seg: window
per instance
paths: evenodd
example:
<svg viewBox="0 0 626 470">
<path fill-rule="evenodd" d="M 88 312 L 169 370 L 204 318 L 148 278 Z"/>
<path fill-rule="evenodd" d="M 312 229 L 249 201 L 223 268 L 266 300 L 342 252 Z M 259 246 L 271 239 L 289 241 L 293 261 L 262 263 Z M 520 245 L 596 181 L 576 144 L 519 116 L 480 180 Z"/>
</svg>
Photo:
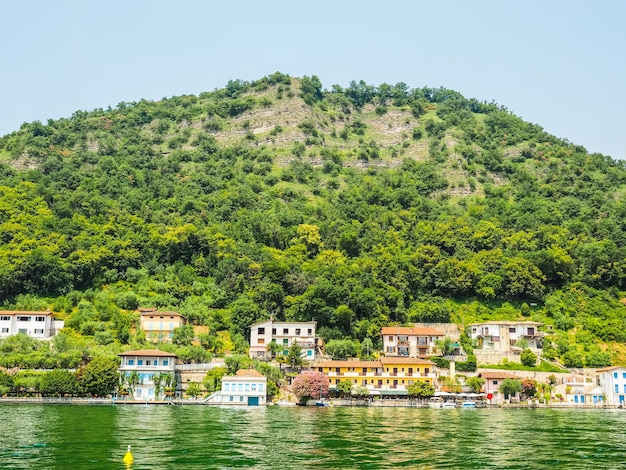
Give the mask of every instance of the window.
<svg viewBox="0 0 626 470">
<path fill-rule="evenodd" d="M 45 322 L 45 316 L 36 316 L 35 319 L 35 321 L 40 322 Z"/>
<path fill-rule="evenodd" d="M 283 345 L 288 345 L 288 339 L 286 338 L 284 339 L 283 340 Z"/>
<path fill-rule="evenodd" d="M 509 327 L 509 333 L 516 333 L 516 328 L 514 327 Z"/>
<path fill-rule="evenodd" d="M 258 340 L 258 344 L 265 344 L 265 339 L 263 338 L 259 338 Z"/>
<path fill-rule="evenodd" d="M 288 335 L 289 333 L 289 329 L 287 328 L 283 328 L 283 333 L 284 335 Z"/>
<path fill-rule="evenodd" d="M 27 334 L 27 329 L 19 329 L 18 332 L 20 334 L 28 335 Z"/>
<path fill-rule="evenodd" d="M 163 359 L 163 366 L 168 366 L 168 359 Z"/>
<path fill-rule="evenodd" d="M 312 336 L 312 329 L 310 328 L 308 329 L 307 330 L 307 334 L 308 336 Z"/>
<path fill-rule="evenodd" d="M 230 390 L 230 383 L 225 383 L 224 386 L 224 390 L 227 392 L 231 391 Z"/>
<path fill-rule="evenodd" d="M 388 339 L 389 342 L 393 342 L 394 341 L 394 337 L 393 336 L 389 336 Z"/>
<path fill-rule="evenodd" d="M 132 365 L 130 366 L 134 365 L 134 359 L 129 359 L 128 361 L 128 365 Z"/>
<path fill-rule="evenodd" d="M 9 329 L 8 327 L 6 328 L 2 328 L 1 331 L 3 333 L 9 333 Z"/>
<path fill-rule="evenodd" d="M 615 371 L 613 375 L 614 379 L 617 379 L 618 377 L 618 373 L 616 372 Z"/>
<path fill-rule="evenodd" d="M 623 373 L 623 379 L 626 379 L 626 373 Z"/>
<path fill-rule="evenodd" d="M 10 316 L 0 316 L 0 321 L 10 321 Z"/>
<path fill-rule="evenodd" d="M 18 316 L 17 319 L 17 321 L 24 322 L 26 321 L 30 321 L 30 317 L 28 316 Z"/>
<path fill-rule="evenodd" d="M 310 356 L 308 357 L 312 356 L 312 350 L 308 350 L 307 352 L 307 356 Z"/>
<path fill-rule="evenodd" d="M 498 381 L 497 380 L 493 380 L 492 383 L 494 385 L 498 385 Z"/>
<path fill-rule="evenodd" d="M 242 396 L 238 397 L 241 399 L 238 401 L 243 402 L 244 397 Z"/>
<path fill-rule="evenodd" d="M 230 396 L 229 399 L 230 402 L 233 402 L 234 401 L 234 397 L 232 396 Z"/>
<path fill-rule="evenodd" d="M 264 384 L 262 383 L 261 382 L 258 386 L 259 391 L 262 392 L 264 391 Z"/>
<path fill-rule="evenodd" d="M 251 390 L 252 392 L 256 392 L 257 390 L 257 384 L 251 384 Z"/>
<path fill-rule="evenodd" d="M 250 390 L 250 384 L 248 383 L 246 383 L 244 389 L 245 392 L 249 392 Z"/>
<path fill-rule="evenodd" d="M 141 366 L 143 365 L 143 361 L 144 360 L 140 359 L 138 360 L 138 364 L 136 365 Z"/>
<path fill-rule="evenodd" d="M 300 334 L 301 336 L 301 330 L 300 328 L 296 328 L 295 331 L 295 335 L 299 336 Z"/>
<path fill-rule="evenodd" d="M 258 330 L 258 334 L 260 335 L 264 335 L 265 333 L 265 328 L 263 327 L 259 327 Z"/>
<path fill-rule="evenodd" d="M 477 328 L 475 327 L 472 328 L 472 333 L 476 333 L 477 332 Z"/>
<path fill-rule="evenodd" d="M 272 336 L 275 336 L 276 334 L 276 328 L 272 328 Z"/>
<path fill-rule="evenodd" d="M 619 387 L 617 383 L 616 385 L 615 383 L 614 388 L 615 393 L 619 393 Z"/>
<path fill-rule="evenodd" d="M 149 366 L 151 365 L 151 360 L 146 360 L 146 365 Z"/>
<path fill-rule="evenodd" d="M 623 385 L 624 393 L 626 393 L 626 384 Z"/>
<path fill-rule="evenodd" d="M 35 329 L 34 332 L 34 334 L 43 334 L 44 332 L 44 330 L 42 329 Z"/>
<path fill-rule="evenodd" d="M 238 391 L 241 392 L 243 391 L 243 384 L 239 383 L 238 386 Z"/>
</svg>

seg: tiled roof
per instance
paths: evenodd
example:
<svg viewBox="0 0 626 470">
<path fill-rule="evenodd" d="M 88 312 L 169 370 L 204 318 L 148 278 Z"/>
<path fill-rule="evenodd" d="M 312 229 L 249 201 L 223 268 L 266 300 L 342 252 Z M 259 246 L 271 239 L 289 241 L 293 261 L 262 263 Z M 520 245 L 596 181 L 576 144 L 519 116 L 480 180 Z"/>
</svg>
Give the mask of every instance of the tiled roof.
<svg viewBox="0 0 626 470">
<path fill-rule="evenodd" d="M 419 358 L 397 357 L 381 357 L 380 361 L 383 365 L 387 364 L 412 365 L 410 364 L 431 365 L 435 364 L 431 361 Z"/>
<path fill-rule="evenodd" d="M 241 369 L 236 371 L 236 376 L 243 377 L 263 377 L 263 374 L 253 369 Z"/>
<path fill-rule="evenodd" d="M 355 361 L 347 360 L 332 360 L 328 361 L 325 361 L 314 365 L 313 367 L 332 368 L 343 368 L 347 367 L 358 368 L 377 368 L 382 367 L 382 363 L 379 361 L 369 361 L 353 360 Z"/>
<path fill-rule="evenodd" d="M 486 371 L 484 372 L 480 372 L 479 375 L 483 378 L 488 380 L 493 379 L 518 379 L 522 378 L 506 372 L 490 371 Z"/>
<path fill-rule="evenodd" d="M 383 327 L 381 331 L 383 335 L 405 335 L 428 336 L 444 336 L 445 334 L 438 330 L 432 328 L 426 327 Z"/>
</svg>

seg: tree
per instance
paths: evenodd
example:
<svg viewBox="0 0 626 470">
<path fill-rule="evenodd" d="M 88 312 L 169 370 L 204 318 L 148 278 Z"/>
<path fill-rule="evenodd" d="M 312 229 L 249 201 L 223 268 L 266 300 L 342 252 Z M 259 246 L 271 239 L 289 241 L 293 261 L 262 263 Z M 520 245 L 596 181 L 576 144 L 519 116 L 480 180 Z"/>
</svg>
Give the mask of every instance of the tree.
<svg viewBox="0 0 626 470">
<path fill-rule="evenodd" d="M 342 396 L 345 396 L 350 394 L 353 386 L 352 380 L 348 379 L 341 379 L 337 385 L 337 388 Z"/>
<path fill-rule="evenodd" d="M 187 324 L 177 328 L 174 328 L 172 342 L 177 345 L 182 346 L 190 346 L 195 336 L 194 330 L 192 325 Z"/>
<path fill-rule="evenodd" d="M 522 386 L 519 380 L 507 378 L 503 380 L 503 381 L 499 388 L 500 392 L 504 395 L 506 399 L 514 395 L 522 390 Z"/>
<path fill-rule="evenodd" d="M 520 381 L 521 386 L 522 388 L 522 392 L 525 396 L 530 397 L 534 397 L 537 391 L 537 381 L 533 379 L 528 379 L 528 378 Z"/>
<path fill-rule="evenodd" d="M 0 396 L 6 395 L 12 391 L 15 385 L 14 376 L 0 369 Z"/>
<path fill-rule="evenodd" d="M 485 383 L 486 382 L 484 378 L 476 376 L 472 376 L 465 380 L 465 385 L 466 385 L 475 393 L 480 393 L 482 390 L 482 388 Z"/>
<path fill-rule="evenodd" d="M 369 397 L 369 392 L 368 388 L 362 385 L 354 384 L 351 389 L 350 394 L 353 396 L 357 398 L 362 398 Z"/>
<path fill-rule="evenodd" d="M 360 357 L 365 360 L 370 359 L 372 358 L 372 354 L 373 350 L 374 347 L 373 342 L 369 337 L 367 337 L 361 342 L 361 346 L 360 349 L 361 355 Z"/>
<path fill-rule="evenodd" d="M 433 397 L 435 392 L 434 386 L 430 382 L 421 380 L 415 382 L 407 387 L 408 395 L 414 398 L 420 399 L 424 399 Z"/>
<path fill-rule="evenodd" d="M 153 374 L 152 379 L 154 386 L 155 399 L 158 400 L 160 397 L 162 391 L 164 378 L 162 374 L 160 373 L 155 373 L 157 374 Z"/>
<path fill-rule="evenodd" d="M 305 371 L 295 377 L 292 383 L 292 390 L 302 405 L 305 404 L 308 400 L 313 398 L 318 399 L 324 396 L 327 396 L 329 391 L 328 381 L 322 372 L 309 371 Z"/>
<path fill-rule="evenodd" d="M 438 340 L 435 341 L 435 344 L 444 356 L 449 355 L 450 355 L 454 352 L 455 346 L 454 342 L 450 338 L 446 336 L 445 338 Z"/>
<path fill-rule="evenodd" d="M 278 344 L 275 340 L 273 340 L 267 345 L 267 349 L 270 354 L 270 357 L 273 358 L 282 350 L 282 346 Z"/>
<path fill-rule="evenodd" d="M 240 369 L 249 369 L 252 365 L 252 360 L 249 356 L 243 355 L 233 355 L 225 358 L 224 362 L 227 368 L 228 374 L 233 375 Z"/>
<path fill-rule="evenodd" d="M 82 389 L 87 395 L 104 397 L 114 391 L 119 381 L 118 364 L 115 360 L 104 357 L 96 357 L 85 367 L 80 378 L 80 385 Z"/>
<path fill-rule="evenodd" d="M 293 342 L 288 351 L 286 359 L 287 363 L 293 368 L 300 368 L 304 362 L 301 356 L 301 347 L 295 342 Z"/>
<path fill-rule="evenodd" d="M 51 396 L 62 397 L 66 395 L 75 396 L 79 390 L 78 381 L 75 374 L 63 369 L 57 369 L 43 374 L 40 380 L 40 391 L 43 396 Z"/>
<path fill-rule="evenodd" d="M 201 394 L 201 389 L 200 384 L 194 381 L 190 381 L 187 387 L 186 394 L 186 395 L 190 397 L 195 399 L 196 398 Z"/>
<path fill-rule="evenodd" d="M 537 359 L 537 355 L 532 352 L 529 348 L 525 348 L 520 356 L 521 362 L 524 366 L 532 367 L 536 366 Z"/>
<path fill-rule="evenodd" d="M 206 375 L 203 381 L 204 386 L 207 392 L 213 392 L 217 391 L 221 389 L 222 377 L 228 373 L 228 369 L 225 367 L 216 367 L 209 370 Z"/>
<path fill-rule="evenodd" d="M 357 346 L 353 340 L 347 339 L 340 340 L 331 340 L 326 344 L 325 348 L 325 352 L 330 355 L 334 359 L 345 359 L 351 357 L 356 357 L 358 352 Z"/>
</svg>

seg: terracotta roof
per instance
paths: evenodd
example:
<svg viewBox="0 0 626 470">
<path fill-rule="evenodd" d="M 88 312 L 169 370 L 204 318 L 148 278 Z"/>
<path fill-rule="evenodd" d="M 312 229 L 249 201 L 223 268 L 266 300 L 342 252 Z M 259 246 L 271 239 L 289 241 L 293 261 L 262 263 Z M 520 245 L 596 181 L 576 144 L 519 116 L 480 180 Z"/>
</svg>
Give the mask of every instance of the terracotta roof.
<svg viewBox="0 0 626 470">
<path fill-rule="evenodd" d="M 521 377 L 505 372 L 491 371 L 488 371 L 484 372 L 480 372 L 479 375 L 481 377 L 488 380 L 491 379 L 521 379 Z"/>
<path fill-rule="evenodd" d="M 145 315 L 161 315 L 178 316 L 182 317 L 182 315 L 176 312 L 164 311 L 159 311 L 156 309 L 139 309 L 140 313 L 140 315 L 144 316 Z"/>
<path fill-rule="evenodd" d="M 612 371 L 618 369 L 623 369 L 626 367 L 622 366 L 610 366 L 612 367 L 607 367 L 595 370 L 597 371 L 595 372 L 605 372 Z"/>
<path fill-rule="evenodd" d="M 158 350 L 136 350 L 132 351 L 128 351 L 117 354 L 120 356 L 145 356 L 168 357 L 177 357 L 176 354 Z"/>
<path fill-rule="evenodd" d="M 433 365 L 435 364 L 431 361 L 419 358 L 397 357 L 381 357 L 379 361 L 383 364 L 404 364 L 408 365 L 412 364 L 429 365 Z"/>
<path fill-rule="evenodd" d="M 314 365 L 313 367 L 334 368 L 340 367 L 341 368 L 345 367 L 362 368 L 366 367 L 369 368 L 377 368 L 382 367 L 382 363 L 379 361 L 369 361 L 353 360 L 355 361 L 347 360 L 331 360 L 329 361 L 325 361 Z"/>
<path fill-rule="evenodd" d="M 382 335 L 406 335 L 429 336 L 446 336 L 443 332 L 432 328 L 426 327 L 395 327 L 383 327 L 381 331 Z"/>
<path fill-rule="evenodd" d="M 236 371 L 236 376 L 245 377 L 263 377 L 263 374 L 253 369 L 241 369 Z"/>
</svg>

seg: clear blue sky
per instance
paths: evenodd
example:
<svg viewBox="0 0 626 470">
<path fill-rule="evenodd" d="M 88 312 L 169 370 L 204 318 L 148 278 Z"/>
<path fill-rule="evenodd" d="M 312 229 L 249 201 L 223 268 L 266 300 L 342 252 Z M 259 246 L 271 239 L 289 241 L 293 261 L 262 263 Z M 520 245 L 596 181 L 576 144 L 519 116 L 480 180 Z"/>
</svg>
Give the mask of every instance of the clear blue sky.
<svg viewBox="0 0 626 470">
<path fill-rule="evenodd" d="M 231 79 L 255 80 L 279 70 L 292 76 L 317 75 L 328 90 L 334 83 L 346 87 L 351 80 L 363 80 L 370 84 L 406 82 L 410 87 L 443 86 L 481 100 L 493 100 L 530 122 L 537 123 L 556 136 L 616 158 L 626 158 L 626 1 L 532 0 L 347 1 L 241 0 L 237 2 L 136 0 L 91 1 L 87 0 L 6 0 L 0 2 L 0 136 L 18 129 L 23 122 L 69 117 L 74 111 L 113 106 L 120 102 L 200 93 L 222 87 Z"/>
</svg>

